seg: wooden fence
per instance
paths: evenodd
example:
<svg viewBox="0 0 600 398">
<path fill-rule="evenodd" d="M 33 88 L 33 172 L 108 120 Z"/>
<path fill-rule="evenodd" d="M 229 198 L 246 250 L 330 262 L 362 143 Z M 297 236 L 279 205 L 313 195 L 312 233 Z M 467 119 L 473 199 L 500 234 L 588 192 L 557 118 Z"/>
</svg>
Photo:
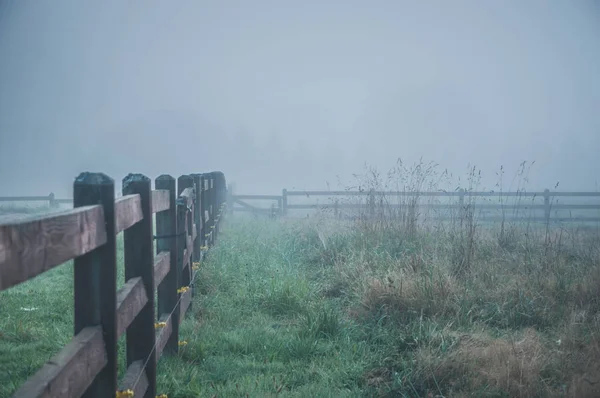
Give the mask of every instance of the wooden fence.
<svg viewBox="0 0 600 398">
<path fill-rule="evenodd" d="M 70 199 L 59 199 L 55 198 L 55 193 L 51 193 L 46 196 L 18 196 L 4 197 L 0 197 L 0 202 L 48 202 L 50 208 L 55 208 L 62 204 L 72 204 L 74 200 Z"/>
<path fill-rule="evenodd" d="M 428 192 L 378 191 L 373 190 L 357 191 L 289 191 L 284 189 L 281 195 L 235 195 L 231 192 L 228 198 L 230 212 L 240 211 L 268 215 L 288 215 L 290 211 L 305 210 L 328 210 L 337 218 L 345 211 L 355 214 L 363 212 L 375 214 L 380 209 L 400 211 L 414 205 L 421 211 L 435 211 L 430 217 L 441 219 L 448 217 L 449 212 L 463 210 L 468 206 L 472 209 L 488 213 L 483 219 L 489 221 L 511 220 L 518 221 L 551 222 L 600 222 L 600 201 L 584 204 L 560 203 L 561 198 L 576 199 L 600 199 L 600 192 L 553 192 L 547 189 L 541 192 L 476 192 L 461 190 L 450 192 L 442 191 Z M 423 203 L 423 198 L 435 199 L 447 198 L 445 203 Z M 577 215 L 566 216 L 558 214 L 562 211 L 578 211 Z M 304 203 L 290 203 L 296 198 L 304 198 Z M 544 215 L 535 216 L 535 211 Z M 314 198 L 321 202 L 314 204 Z M 479 203 L 482 199 L 489 203 Z M 313 203 L 307 203 L 313 198 Z"/>
<path fill-rule="evenodd" d="M 223 210 L 226 204 L 226 184 L 222 172 L 181 176 L 177 180 L 165 174 L 155 179 L 155 189 L 151 190 L 151 180 L 140 174 L 129 174 L 122 182 L 123 197 L 115 199 L 114 181 L 105 175 L 97 173 L 81 173 L 74 182 L 73 209 L 36 218 L 0 225 L 0 291 L 26 281 L 74 258 L 74 338 L 22 386 L 13 397 L 99 397 L 129 396 L 154 398 L 156 394 L 156 363 L 163 353 L 178 352 L 179 325 L 191 303 L 195 273 L 199 263 L 217 238 Z M 124 232 L 125 285 L 117 291 L 117 235 Z M 119 383 L 117 374 L 117 340 L 126 333 L 126 373 Z"/>
</svg>

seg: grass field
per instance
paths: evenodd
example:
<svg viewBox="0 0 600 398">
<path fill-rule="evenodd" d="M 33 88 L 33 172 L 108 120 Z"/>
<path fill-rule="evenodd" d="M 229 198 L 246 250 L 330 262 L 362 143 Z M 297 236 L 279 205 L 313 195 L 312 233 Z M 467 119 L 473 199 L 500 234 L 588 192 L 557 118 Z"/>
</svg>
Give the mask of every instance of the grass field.
<svg viewBox="0 0 600 398">
<path fill-rule="evenodd" d="M 390 396 L 600 396 L 600 240 L 598 230 L 559 230 L 510 225 L 483 228 L 467 215 L 453 222 L 414 226 L 409 219 L 344 222 L 323 219 L 275 221 L 236 217 L 226 224 L 219 242 L 198 275 L 194 305 L 183 324 L 180 338 L 188 342 L 177 357 L 163 357 L 159 363 L 159 392 L 174 397 L 298 396 L 303 397 Z M 66 264 L 33 280 L 0 293 L 0 397 L 7 397 L 72 337 L 72 265 Z"/>
</svg>

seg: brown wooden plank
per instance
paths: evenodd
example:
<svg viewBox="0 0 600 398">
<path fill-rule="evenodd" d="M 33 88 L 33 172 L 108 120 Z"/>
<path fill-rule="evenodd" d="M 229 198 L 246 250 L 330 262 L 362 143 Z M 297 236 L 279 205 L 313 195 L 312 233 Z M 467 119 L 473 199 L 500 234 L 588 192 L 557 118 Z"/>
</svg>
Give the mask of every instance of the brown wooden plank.
<svg viewBox="0 0 600 398">
<path fill-rule="evenodd" d="M 192 293 L 191 289 L 181 294 L 182 295 L 180 305 L 180 312 L 179 323 L 183 322 L 184 317 L 187 311 L 190 306 L 192 297 Z"/>
<path fill-rule="evenodd" d="M 141 206 L 141 199 L 139 194 L 131 194 L 119 198 L 115 201 L 116 231 L 117 234 L 129 228 L 143 219 L 143 216 Z"/>
<path fill-rule="evenodd" d="M 170 269 L 170 252 L 166 252 L 162 251 L 155 257 L 154 264 L 154 282 L 155 286 L 159 286 L 160 284 L 168 273 Z"/>
<path fill-rule="evenodd" d="M 130 278 L 141 277 L 147 294 L 147 301 L 137 316 L 133 319 L 126 332 L 126 349 L 128 366 L 139 360 L 146 361 L 145 371 L 148 381 L 148 387 L 143 397 L 152 398 L 156 397 L 156 353 L 154 349 L 155 340 L 154 271 L 154 260 L 151 179 L 141 174 L 130 174 L 123 179 L 123 194 L 140 196 L 140 207 L 142 211 L 142 220 L 131 227 L 124 232 L 124 249 L 125 277 L 128 281 Z"/>
<path fill-rule="evenodd" d="M 133 397 L 143 397 L 147 392 L 149 386 L 149 382 L 144 365 L 144 361 L 138 360 L 129 365 L 125 374 L 119 386 L 119 390 L 123 391 L 130 390 L 134 392 Z"/>
<path fill-rule="evenodd" d="M 170 208 L 166 211 L 161 212 L 156 214 L 156 228 L 157 236 L 165 236 L 165 238 L 157 238 L 157 253 L 165 252 L 169 252 L 169 269 L 161 284 L 157 285 L 158 297 L 158 315 L 172 313 L 177 319 L 169 329 L 172 333 L 165 334 L 163 344 L 163 348 L 170 353 L 177 353 L 179 348 L 178 344 L 179 328 L 178 318 L 179 314 L 176 310 L 178 303 L 178 297 L 177 290 L 179 286 L 179 276 L 177 270 L 177 240 L 174 236 L 177 232 L 177 213 L 176 190 L 176 181 L 172 176 L 166 175 L 162 175 L 155 179 L 155 188 L 169 191 L 170 197 Z M 157 351 L 157 358 L 161 355 Z"/>
<path fill-rule="evenodd" d="M 134 277 L 127 281 L 117 293 L 117 338 L 121 336 L 139 313 L 144 306 L 148 301 L 148 296 L 141 277 Z"/>
<path fill-rule="evenodd" d="M 167 325 L 157 330 L 156 335 L 156 350 L 157 354 L 156 356 L 157 360 L 161 357 L 163 352 L 167 346 L 167 344 L 172 337 L 174 332 L 173 323 L 173 317 L 168 314 L 164 314 L 159 318 L 159 322 L 163 322 Z M 177 319 L 179 319 L 179 314 L 177 314 Z M 177 325 L 177 331 L 179 326 Z M 175 338 L 179 338 L 176 335 Z M 178 343 L 177 339 L 175 343 Z M 172 314 L 175 315 L 175 313 Z"/>
<path fill-rule="evenodd" d="M 13 398 L 60 398 L 79 397 L 83 395 L 96 376 L 107 365 L 107 358 L 104 346 L 102 329 L 100 326 L 84 328 L 57 354 L 48 361 L 34 376 L 30 377 L 14 395 Z"/>
<path fill-rule="evenodd" d="M 115 202 L 115 193 L 114 180 L 102 173 L 81 173 L 74 182 L 74 206 L 77 207 L 99 204 L 103 206 L 104 218 L 102 222 L 106 229 L 106 243 L 98 248 L 75 259 L 74 264 L 74 331 L 75 335 L 87 327 L 100 325 L 102 329 L 107 359 L 107 364 L 97 376 L 84 394 L 84 398 L 104 398 L 108 396 L 113 396 L 118 386 L 117 365 L 117 321 L 116 294 L 117 290 L 116 277 L 117 268 L 116 249 L 115 216 L 114 208 Z"/>
<path fill-rule="evenodd" d="M 102 206 L 95 206 L 82 207 L 67 211 L 35 218 L 26 218 L 10 224 L 0 225 L 0 291 L 28 280 L 52 268 L 76 257 L 85 254 L 106 243 L 107 235 L 104 226 L 104 215 Z"/>
<path fill-rule="evenodd" d="M 170 209 L 170 194 L 169 190 L 163 189 L 157 189 L 152 191 L 152 212 L 155 213 L 161 212 Z"/>
</svg>

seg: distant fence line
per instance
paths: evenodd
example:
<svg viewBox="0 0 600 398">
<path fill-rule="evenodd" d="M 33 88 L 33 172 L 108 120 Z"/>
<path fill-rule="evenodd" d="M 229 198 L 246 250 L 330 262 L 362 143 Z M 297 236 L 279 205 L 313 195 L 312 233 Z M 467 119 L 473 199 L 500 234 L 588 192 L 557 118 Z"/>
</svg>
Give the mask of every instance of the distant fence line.
<svg viewBox="0 0 600 398">
<path fill-rule="evenodd" d="M 123 179 L 123 196 L 116 199 L 114 181 L 102 173 L 81 173 L 74 182 L 74 199 L 60 201 L 73 204 L 74 209 L 0 225 L 0 291 L 15 286 L 70 260 L 74 260 L 74 339 L 23 384 L 13 397 L 110 397 L 119 396 L 156 397 L 156 363 L 163 353 L 177 353 L 179 345 L 179 325 L 191 304 L 194 280 L 198 265 L 217 238 L 223 210 L 226 205 L 226 184 L 223 172 L 214 173 L 183 175 L 176 180 L 167 174 L 157 177 L 152 191 L 150 179 L 140 174 L 131 174 Z M 116 235 L 124 232 L 125 283 L 117 292 L 117 254 Z M 119 384 L 117 374 L 117 340 L 126 333 L 127 371 Z M 0 198 L 1 201 L 46 200 L 52 205 L 59 202 L 52 196 Z M 153 240 L 157 241 L 155 253 Z M 154 300 L 156 290 L 158 301 Z"/>
<path fill-rule="evenodd" d="M 504 212 L 510 210 L 543 211 L 543 217 L 508 217 L 504 215 L 500 217 L 484 217 L 489 221 L 510 220 L 573 222 L 571 221 L 600 222 L 600 216 L 553 217 L 552 210 L 569 210 L 586 211 L 595 210 L 600 215 L 600 202 L 596 204 L 573 204 L 553 203 L 552 199 L 561 197 L 576 198 L 600 198 L 600 192 L 553 192 L 548 189 L 540 192 L 514 192 L 472 191 L 460 190 L 448 192 L 444 191 L 415 192 L 411 191 L 379 191 L 373 190 L 351 191 L 289 191 L 284 188 L 281 195 L 239 195 L 231 193 L 228 198 L 230 212 L 249 212 L 274 216 L 279 215 L 287 215 L 290 210 L 329 210 L 338 218 L 344 210 L 374 212 L 375 208 L 396 209 L 403 209 L 410 205 L 419 209 L 432 210 L 464 210 L 467 206 L 475 210 L 499 211 Z M 291 204 L 290 200 L 297 197 L 316 198 L 326 198 L 329 202 L 325 204 L 321 203 L 307 203 Z M 435 198 L 457 198 L 453 203 L 417 203 L 420 197 Z M 499 203 L 473 203 L 476 198 L 499 198 Z M 271 201 L 271 206 L 267 208 L 249 203 L 249 201 Z M 393 199 L 408 198 L 409 203 L 393 203 Z M 449 218 L 444 212 L 431 218 L 441 219 Z M 507 198 L 518 199 L 519 203 L 505 203 Z M 354 199 L 365 198 L 363 203 L 349 203 Z M 543 204 L 531 204 L 537 198 L 543 199 Z M 532 199 L 524 204 L 520 199 Z M 347 198 L 346 202 L 340 201 L 340 197 Z"/>
<path fill-rule="evenodd" d="M 72 204 L 74 199 L 56 199 L 54 193 L 50 193 L 49 195 L 45 196 L 16 196 L 0 197 L 0 202 L 48 202 L 50 207 L 57 207 L 61 204 Z"/>
</svg>

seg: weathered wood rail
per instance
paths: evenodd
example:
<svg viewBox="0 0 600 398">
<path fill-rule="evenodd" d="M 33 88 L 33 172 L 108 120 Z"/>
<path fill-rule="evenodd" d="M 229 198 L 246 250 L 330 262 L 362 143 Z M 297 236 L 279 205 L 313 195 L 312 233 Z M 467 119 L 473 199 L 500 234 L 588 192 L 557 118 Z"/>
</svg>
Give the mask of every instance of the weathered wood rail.
<svg viewBox="0 0 600 398">
<path fill-rule="evenodd" d="M 429 214 L 433 218 L 448 218 L 448 211 L 464 210 L 467 205 L 472 209 L 492 213 L 483 218 L 490 221 L 506 220 L 546 222 L 600 222 L 600 202 L 583 204 L 559 203 L 559 199 L 565 198 L 574 199 L 593 198 L 600 199 L 600 192 L 554 192 L 547 189 L 541 192 L 493 192 L 481 191 L 477 192 L 461 190 L 452 192 L 440 191 L 433 192 L 385 191 L 366 190 L 362 191 L 289 191 L 284 189 L 281 195 L 234 195 L 230 190 L 228 209 L 232 213 L 236 211 L 268 215 L 287 215 L 290 210 L 330 210 L 333 215 L 340 216 L 344 210 L 355 213 L 366 212 L 376 213 L 377 208 L 398 211 L 413 206 L 422 211 L 436 210 L 439 214 Z M 563 216 L 557 213 L 562 210 L 571 211 L 575 210 L 582 214 L 577 216 Z M 445 203 L 423 203 L 422 198 L 436 199 L 447 198 Z M 304 203 L 290 203 L 294 198 L 304 198 Z M 312 198 L 316 198 L 319 203 L 306 203 Z M 477 203 L 486 198 L 489 203 Z M 270 207 L 263 207 L 266 202 Z M 247 203 L 252 200 L 254 204 Z M 541 215 L 535 215 L 536 211 Z"/>
<path fill-rule="evenodd" d="M 163 353 L 177 353 L 179 345 L 179 325 L 191 304 L 195 273 L 199 263 L 216 240 L 226 201 L 226 182 L 221 172 L 180 176 L 177 181 L 166 174 L 155 179 L 155 189 L 151 190 L 151 180 L 140 174 L 129 174 L 122 182 L 123 197 L 116 199 L 114 181 L 106 175 L 97 173 L 81 173 L 75 181 L 72 210 L 0 225 L 0 291 L 24 282 L 70 260 L 74 259 L 74 337 L 64 348 L 23 384 L 13 397 L 114 397 L 117 392 L 127 392 L 129 396 L 154 398 L 156 394 L 156 363 Z M 125 284 L 117 291 L 117 234 L 124 233 Z M 117 340 L 126 333 L 126 373 L 119 383 L 117 375 Z M 159 300 L 155 304 L 155 291 Z"/>
</svg>

